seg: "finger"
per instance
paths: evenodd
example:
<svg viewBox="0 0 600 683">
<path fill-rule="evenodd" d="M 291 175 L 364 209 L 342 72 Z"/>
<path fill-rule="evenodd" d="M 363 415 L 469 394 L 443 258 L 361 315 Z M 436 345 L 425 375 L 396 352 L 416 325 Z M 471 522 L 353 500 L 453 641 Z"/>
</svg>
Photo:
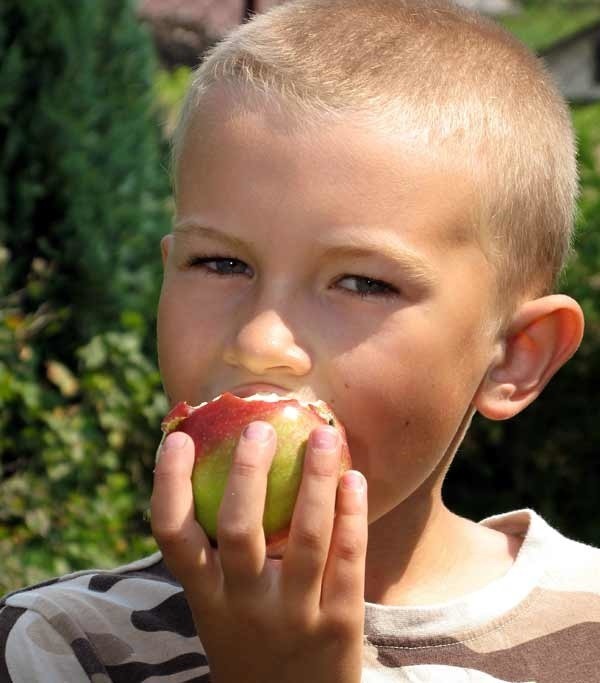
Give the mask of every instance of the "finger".
<svg viewBox="0 0 600 683">
<path fill-rule="evenodd" d="M 318 607 L 320 599 L 323 574 L 329 550 L 335 510 L 336 492 L 340 476 L 341 441 L 339 433 L 332 427 L 319 427 L 311 433 L 304 462 L 303 475 L 295 506 L 287 545 L 282 564 L 282 586 L 286 594 L 286 599 L 311 603 Z"/>
<path fill-rule="evenodd" d="M 167 436 L 161 448 L 160 455 L 155 468 L 153 490 L 151 500 L 151 524 L 152 532 L 162 552 L 167 566 L 185 587 L 191 587 L 203 584 L 210 590 L 209 575 L 214 572 L 213 554 L 208 539 L 195 518 L 191 480 L 191 475 L 194 462 L 194 445 L 192 439 L 182 432 L 173 432 Z"/>
<path fill-rule="evenodd" d="M 256 580 L 262 575 L 266 557 L 266 548 L 263 527 L 263 517 L 267 485 L 267 476 L 276 448 L 276 436 L 273 428 L 268 422 L 256 421 L 249 424 L 240 438 L 235 451 L 218 515 L 217 528 L 217 536 L 220 559 L 226 585 L 229 593 L 239 590 L 246 591 L 249 583 Z"/>
<path fill-rule="evenodd" d="M 364 604 L 365 568 L 368 532 L 367 509 L 367 487 L 365 478 L 360 472 L 354 470 L 345 472 L 339 484 L 336 505 L 336 514 L 327 564 L 325 568 L 321 601 L 321 609 L 339 618 L 346 614 L 350 615 Z"/>
</svg>

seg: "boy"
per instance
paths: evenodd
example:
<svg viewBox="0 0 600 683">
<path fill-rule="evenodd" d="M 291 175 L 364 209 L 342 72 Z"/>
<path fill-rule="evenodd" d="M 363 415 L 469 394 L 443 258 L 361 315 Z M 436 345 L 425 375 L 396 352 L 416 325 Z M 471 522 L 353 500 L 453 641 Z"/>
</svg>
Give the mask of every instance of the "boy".
<svg viewBox="0 0 600 683">
<path fill-rule="evenodd" d="M 199 403 L 227 390 L 243 395 L 262 390 L 327 400 L 345 426 L 355 469 L 338 480 L 339 443 L 330 427 L 312 433 L 287 548 L 282 560 L 266 558 L 261 522 L 266 476 L 276 439 L 266 423 L 252 423 L 239 443 L 219 518 L 219 548 L 213 549 L 192 514 L 190 475 L 194 454 L 189 438 L 175 432 L 167 439 L 156 468 L 152 507 L 152 528 L 162 553 L 111 572 L 83 572 L 8 597 L 0 619 L 1 680 L 282 682 L 489 681 L 589 682 L 599 680 L 600 553 L 563 537 L 532 511 L 517 511 L 475 523 L 453 514 L 442 504 L 441 483 L 476 410 L 491 419 L 507 419 L 522 411 L 577 349 L 584 329 L 581 308 L 569 296 L 550 294 L 569 249 L 576 184 L 573 137 L 567 109 L 534 57 L 500 28 L 443 0 L 301 0 L 283 5 L 239 28 L 206 58 L 187 98 L 175 144 L 176 217 L 173 233 L 161 241 L 165 275 L 159 309 L 159 361 L 169 400 Z"/>
</svg>

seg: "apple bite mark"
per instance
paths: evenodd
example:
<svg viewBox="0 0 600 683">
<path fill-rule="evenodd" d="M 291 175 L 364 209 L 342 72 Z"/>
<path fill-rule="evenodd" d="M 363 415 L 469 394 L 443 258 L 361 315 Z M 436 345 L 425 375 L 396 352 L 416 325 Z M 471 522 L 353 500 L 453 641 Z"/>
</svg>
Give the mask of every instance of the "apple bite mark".
<svg viewBox="0 0 600 683">
<path fill-rule="evenodd" d="M 269 557 L 282 556 L 302 476 L 303 463 L 309 435 L 313 429 L 323 425 L 334 426 L 342 436 L 342 452 L 340 475 L 352 467 L 344 428 L 324 401 L 306 402 L 273 394 L 258 394 L 242 398 L 226 392 L 211 401 L 193 407 L 184 402 L 176 404 L 162 421 L 163 439 L 172 431 L 186 432 L 194 440 L 195 458 L 192 479 L 196 518 L 211 539 L 216 542 L 218 513 L 236 446 L 245 427 L 251 422 L 258 420 L 269 422 L 277 434 L 277 447 L 268 476 L 263 524 Z"/>
</svg>

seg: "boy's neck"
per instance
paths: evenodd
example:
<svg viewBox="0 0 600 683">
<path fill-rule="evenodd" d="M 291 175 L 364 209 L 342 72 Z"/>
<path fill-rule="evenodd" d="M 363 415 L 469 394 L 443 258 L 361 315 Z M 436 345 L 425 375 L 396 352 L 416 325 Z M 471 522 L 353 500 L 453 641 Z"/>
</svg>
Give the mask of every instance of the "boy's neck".
<svg viewBox="0 0 600 683">
<path fill-rule="evenodd" d="M 523 539 L 499 532 L 456 515 L 448 510 L 438 496 L 424 504 L 405 503 L 370 525 L 366 569 L 365 600 L 381 604 L 413 606 L 437 604 L 458 598 L 475 591 L 504 575 L 511 568 Z"/>
</svg>

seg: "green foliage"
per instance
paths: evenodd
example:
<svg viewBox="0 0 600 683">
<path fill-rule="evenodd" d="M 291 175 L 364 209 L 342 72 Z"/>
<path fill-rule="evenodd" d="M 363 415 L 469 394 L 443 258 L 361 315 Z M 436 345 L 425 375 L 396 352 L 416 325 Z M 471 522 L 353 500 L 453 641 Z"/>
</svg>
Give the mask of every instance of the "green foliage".
<svg viewBox="0 0 600 683">
<path fill-rule="evenodd" d="M 558 41 L 580 30 L 594 22 L 600 21 L 600 5 L 596 2 L 572 2 L 572 0 L 534 0 L 525 3 L 522 11 L 513 15 L 509 15 L 499 18 L 502 24 L 530 47 L 536 50 L 541 51 Z"/>
<path fill-rule="evenodd" d="M 163 122 L 163 129 L 168 139 L 172 135 L 175 129 L 185 94 L 191 81 L 191 69 L 185 66 L 181 66 L 171 71 L 162 69 L 157 72 L 154 82 L 153 92 L 155 101 Z"/>
<path fill-rule="evenodd" d="M 56 0 L 6 0 L 0 4 L 0 556 L 2 560 L 0 592 L 58 573 L 86 567 L 114 565 L 154 549 L 145 518 L 159 421 L 166 409 L 155 361 L 155 310 L 161 274 L 158 241 L 168 228 L 168 181 L 163 162 L 165 150 L 151 93 L 155 66 L 151 43 L 134 16 L 132 4 L 119 0 L 64 2 Z"/>
<path fill-rule="evenodd" d="M 149 501 L 151 472 L 158 438 L 157 427 L 167 407 L 161 391 L 158 372 L 141 351 L 139 335 L 134 331 L 107 332 L 96 336 L 77 352 L 77 374 L 56 360 L 45 360 L 45 378 L 38 377 L 39 357 L 35 347 L 20 343 L 20 331 L 29 323 L 7 317 L 0 327 L 0 448 L 4 481 L 0 489 L 0 554 L 3 558 L 0 592 L 56 574 L 92 566 L 108 567 L 155 550 L 144 515 Z"/>
<path fill-rule="evenodd" d="M 27 312 L 44 305 L 61 319 L 45 342 L 67 360 L 78 345 L 117 321 L 121 310 L 153 311 L 159 270 L 157 235 L 164 230 L 165 173 L 161 167 L 160 133 L 152 117 L 153 105 L 151 93 L 154 64 L 149 40 L 135 20 L 130 4 L 121 0 L 83 0 L 74 4 L 53 0 L 7 0 L 0 5 L 0 135 L 2 146 L 0 161 L 0 242 L 10 253 L 5 292 L 20 288 L 36 257 L 45 260 L 52 271 L 41 289 L 29 289 L 22 303 Z M 152 338 L 153 316 L 143 316 L 144 331 Z"/>
</svg>

